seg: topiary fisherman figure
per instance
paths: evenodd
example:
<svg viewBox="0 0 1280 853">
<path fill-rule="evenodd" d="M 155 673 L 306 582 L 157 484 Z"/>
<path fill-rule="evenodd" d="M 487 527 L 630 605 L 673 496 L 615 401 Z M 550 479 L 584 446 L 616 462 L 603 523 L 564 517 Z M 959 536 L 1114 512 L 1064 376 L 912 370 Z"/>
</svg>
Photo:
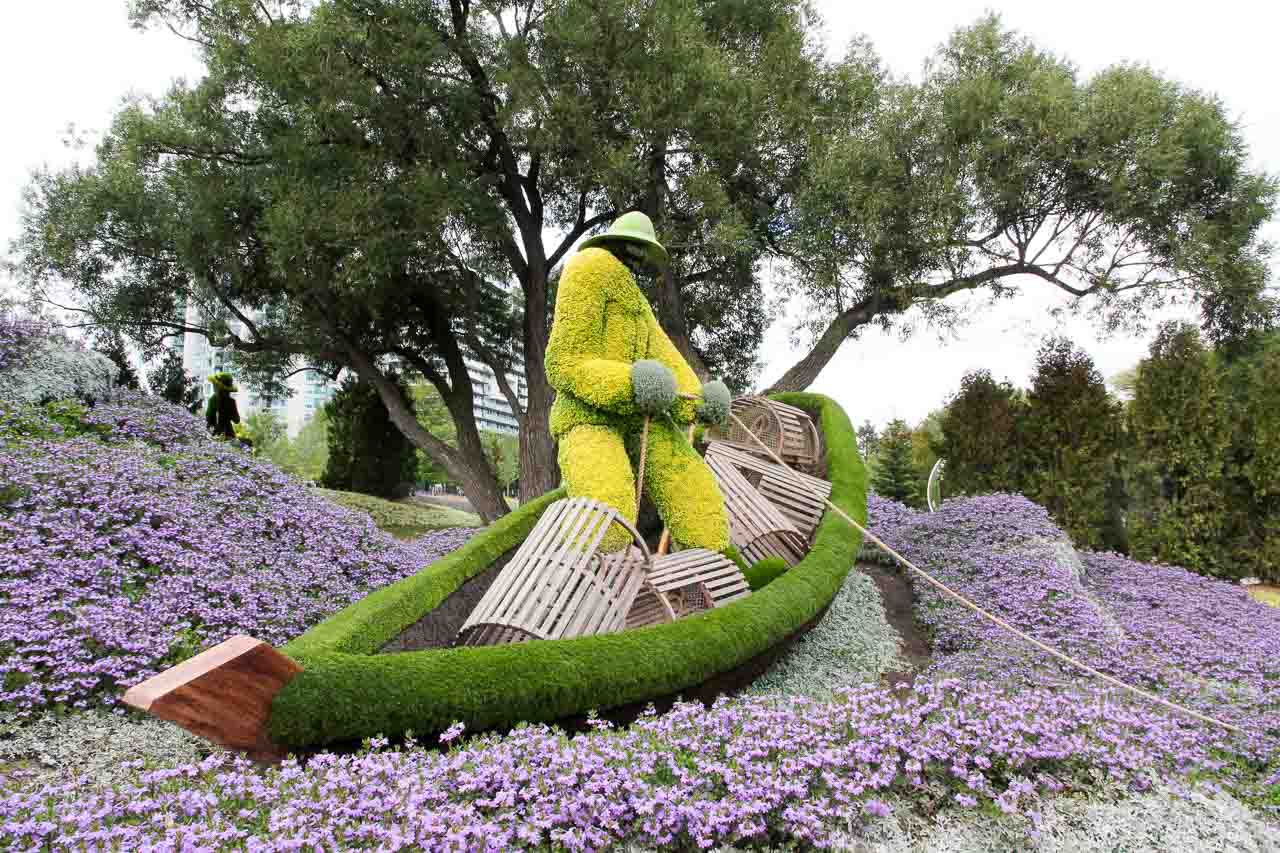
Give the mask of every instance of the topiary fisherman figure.
<svg viewBox="0 0 1280 853">
<path fill-rule="evenodd" d="M 657 240 L 649 217 L 634 211 L 616 219 L 607 233 L 587 240 L 566 265 L 559 283 L 553 323 L 545 359 L 548 380 L 558 393 L 550 414 L 550 429 L 559 442 L 559 460 L 569 496 L 593 498 L 613 507 L 634 524 L 638 514 L 635 471 L 645 416 L 650 416 L 643 488 L 652 499 L 677 545 L 723 552 L 729 547 L 729 528 L 723 498 L 713 474 L 684 435 L 692 422 L 721 423 L 728 417 L 730 394 L 723 382 L 702 383 L 661 328 L 633 273 L 668 263 L 667 252 Z M 601 545 L 606 550 L 617 550 L 631 540 L 616 524 Z M 679 398 L 678 393 L 701 395 L 700 401 Z"/>
<path fill-rule="evenodd" d="M 206 424 L 215 437 L 234 439 L 236 435 L 234 425 L 240 422 L 240 417 L 235 399 L 231 395 L 237 391 L 232 376 L 226 372 L 210 375 L 209 380 L 213 387 L 213 394 L 209 399 L 206 409 Z"/>
</svg>

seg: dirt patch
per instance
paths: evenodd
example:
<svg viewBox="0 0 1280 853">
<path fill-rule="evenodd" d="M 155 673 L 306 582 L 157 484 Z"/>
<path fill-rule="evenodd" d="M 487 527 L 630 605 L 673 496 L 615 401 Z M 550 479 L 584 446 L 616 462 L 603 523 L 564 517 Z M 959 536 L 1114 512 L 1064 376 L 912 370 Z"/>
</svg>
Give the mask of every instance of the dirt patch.
<svg viewBox="0 0 1280 853">
<path fill-rule="evenodd" d="M 857 568 L 873 580 L 879 590 L 888 624 L 898 633 L 902 640 L 900 656 L 909 666 L 905 669 L 888 672 L 882 675 L 883 682 L 900 694 L 909 693 L 917 674 L 927 666 L 931 658 L 931 649 L 926 630 L 915 618 L 913 588 L 903 572 L 875 564 L 866 562 L 857 564 Z"/>
</svg>

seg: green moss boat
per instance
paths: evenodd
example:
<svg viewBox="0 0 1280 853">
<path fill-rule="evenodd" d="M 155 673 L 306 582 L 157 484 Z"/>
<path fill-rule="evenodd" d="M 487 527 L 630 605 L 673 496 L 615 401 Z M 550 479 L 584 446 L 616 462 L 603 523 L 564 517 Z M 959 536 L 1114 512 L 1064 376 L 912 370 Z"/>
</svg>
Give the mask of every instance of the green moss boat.
<svg viewBox="0 0 1280 853">
<path fill-rule="evenodd" d="M 522 721 L 570 721 L 594 712 L 622 718 L 652 702 L 661 704 L 679 697 L 704 699 L 748 684 L 791 642 L 819 620 L 854 563 L 862 537 L 831 511 L 823 515 L 798 562 L 761 588 L 730 603 L 659 625 L 581 637 L 490 645 L 452 645 L 452 639 L 489 584 L 552 504 L 565 496 L 559 490 L 532 501 L 486 528 L 456 551 L 335 614 L 277 650 L 249 637 L 236 637 L 129 690 L 125 703 L 179 724 L 206 738 L 261 759 L 355 742 L 371 736 L 431 735 L 461 721 L 471 732 L 512 726 Z M 830 485 L 830 500 L 861 523 L 867 518 L 865 473 L 849 419 L 833 400 L 814 394 L 784 394 L 771 398 L 809 413 L 818 428 L 823 470 Z"/>
</svg>

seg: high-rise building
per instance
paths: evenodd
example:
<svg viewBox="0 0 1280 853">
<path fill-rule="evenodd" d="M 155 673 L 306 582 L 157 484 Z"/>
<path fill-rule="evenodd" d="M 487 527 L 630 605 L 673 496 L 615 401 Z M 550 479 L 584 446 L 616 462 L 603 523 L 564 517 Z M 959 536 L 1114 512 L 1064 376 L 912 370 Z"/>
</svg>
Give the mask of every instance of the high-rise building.
<svg viewBox="0 0 1280 853">
<path fill-rule="evenodd" d="M 519 426 L 506 397 L 502 392 L 492 368 L 480 362 L 467 359 L 466 364 L 472 383 L 474 399 L 473 409 L 478 429 L 501 433 L 518 434 Z M 522 409 L 527 405 L 527 390 L 522 361 L 517 361 L 512 372 L 507 374 L 508 382 L 516 394 Z"/>
</svg>

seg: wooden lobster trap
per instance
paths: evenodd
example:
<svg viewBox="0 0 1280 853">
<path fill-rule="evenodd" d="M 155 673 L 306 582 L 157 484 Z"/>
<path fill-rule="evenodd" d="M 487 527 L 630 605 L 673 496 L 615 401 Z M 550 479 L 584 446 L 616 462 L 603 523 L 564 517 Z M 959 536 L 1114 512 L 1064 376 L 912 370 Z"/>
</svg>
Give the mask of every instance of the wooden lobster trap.
<svg viewBox="0 0 1280 853">
<path fill-rule="evenodd" d="M 539 639 L 561 639 L 622 631 L 640 590 L 648 583 L 648 572 L 653 558 L 637 530 L 613 508 L 588 498 L 571 498 L 558 501 L 549 506 L 519 549 L 491 585 L 459 631 L 458 645 L 489 645 Z M 619 524 L 631 534 L 635 544 L 614 553 L 600 553 L 600 543 L 611 524 Z M 676 616 L 662 595 L 655 602 L 669 621 Z"/>
<path fill-rule="evenodd" d="M 708 440 L 724 442 L 756 454 L 763 454 L 761 447 L 743 428 L 744 426 L 789 466 L 808 473 L 816 472 L 822 455 L 820 436 L 812 420 L 807 413 L 796 407 L 761 396 L 742 396 L 731 401 L 731 412 L 743 425 L 730 418 L 725 426 L 712 428 L 707 433 Z"/>
<path fill-rule="evenodd" d="M 735 466 L 722 456 L 709 456 L 705 459 L 715 475 L 724 497 L 730 526 L 730 539 L 750 565 L 767 557 L 781 557 L 789 568 L 800 562 L 807 550 L 807 540 L 796 525 L 758 491 Z"/>
<path fill-rule="evenodd" d="M 729 464 L 736 468 L 757 491 L 795 524 L 806 539 L 811 541 L 817 526 L 823 516 L 832 487 L 830 482 L 801 472 L 792 470 L 726 442 L 713 441 L 705 452 L 709 464 L 714 460 L 719 464 Z"/>
<path fill-rule="evenodd" d="M 665 614 L 668 609 L 678 618 L 728 604 L 750 594 L 747 582 L 737 565 L 722 555 L 700 548 L 692 548 L 657 557 L 649 576 L 650 583 L 640 592 L 627 619 L 627 628 L 635 628 L 669 621 Z"/>
</svg>

